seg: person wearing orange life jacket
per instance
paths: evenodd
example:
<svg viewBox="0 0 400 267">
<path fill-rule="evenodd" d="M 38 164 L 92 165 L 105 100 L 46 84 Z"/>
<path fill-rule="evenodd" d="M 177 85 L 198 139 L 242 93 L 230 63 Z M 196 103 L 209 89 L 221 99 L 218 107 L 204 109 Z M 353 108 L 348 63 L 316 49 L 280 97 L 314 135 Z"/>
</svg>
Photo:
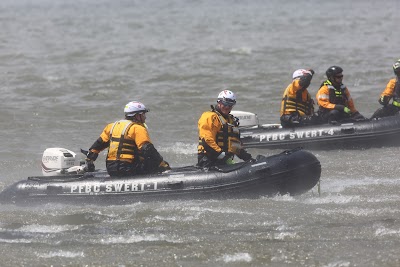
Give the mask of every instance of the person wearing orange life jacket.
<svg viewBox="0 0 400 267">
<path fill-rule="evenodd" d="M 317 123 L 317 116 L 314 115 L 314 102 L 309 93 L 307 89 L 311 82 L 314 72 L 312 69 L 298 69 L 293 73 L 292 78 L 292 83 L 288 85 L 284 92 L 281 104 L 280 117 L 282 127 L 290 127 L 303 126 Z"/>
<path fill-rule="evenodd" d="M 326 72 L 327 80 L 322 83 L 316 97 L 318 104 L 319 108 L 318 113 L 322 122 L 334 123 L 335 122 L 347 120 L 363 120 L 366 118 L 360 114 L 356 109 L 353 100 L 347 87 L 342 83 L 343 77 L 343 68 L 336 66 L 330 66 Z"/>
<path fill-rule="evenodd" d="M 90 148 L 86 160 L 85 171 L 94 171 L 95 167 L 93 162 L 97 159 L 99 152 L 108 147 L 106 163 L 107 172 L 112 176 L 129 176 L 138 174 L 162 172 L 170 169 L 169 165 L 162 157 L 155 148 L 150 139 L 147 128 L 145 124 L 146 114 L 149 110 L 141 102 L 134 101 L 127 103 L 124 109 L 125 116 L 125 120 L 121 120 L 111 123 L 106 126 L 98 139 L 93 144 Z"/>
<path fill-rule="evenodd" d="M 236 103 L 236 96 L 231 90 L 223 90 L 218 96 L 217 101 L 217 105 L 215 108 L 211 105 L 212 110 L 204 112 L 198 121 L 199 140 L 198 149 L 198 162 L 197 166 L 204 168 L 208 168 L 213 166 L 231 164 L 232 160 L 235 155 L 245 161 L 253 161 L 252 156 L 243 148 L 240 140 L 240 136 L 238 118 L 237 118 L 230 114 L 233 107 Z"/>
<path fill-rule="evenodd" d="M 378 101 L 383 107 L 379 108 L 372 116 L 371 118 L 376 118 L 390 116 L 394 115 L 400 111 L 400 81 L 399 83 L 400 75 L 400 59 L 393 64 L 393 69 L 395 76 L 395 78 L 390 79 L 383 92 L 382 92 Z M 391 99 L 393 99 L 392 103 L 389 103 Z"/>
</svg>

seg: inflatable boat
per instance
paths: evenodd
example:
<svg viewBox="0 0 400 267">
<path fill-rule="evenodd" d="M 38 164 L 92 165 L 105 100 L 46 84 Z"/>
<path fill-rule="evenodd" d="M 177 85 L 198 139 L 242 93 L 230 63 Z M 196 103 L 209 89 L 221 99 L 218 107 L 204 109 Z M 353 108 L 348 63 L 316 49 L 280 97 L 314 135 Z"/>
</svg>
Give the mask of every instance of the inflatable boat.
<svg viewBox="0 0 400 267">
<path fill-rule="evenodd" d="M 311 153 L 300 149 L 285 151 L 279 154 L 267 157 L 259 155 L 253 162 L 242 162 L 226 166 L 207 169 L 202 169 L 192 166 L 176 168 L 166 172 L 155 174 L 120 178 L 110 177 L 105 170 L 86 173 L 78 173 L 82 171 L 82 166 L 70 166 L 75 155 L 72 151 L 62 148 L 51 148 L 53 154 L 44 153 L 42 160 L 42 166 L 52 161 L 62 167 L 58 168 L 43 166 L 43 176 L 29 177 L 10 186 L 0 193 L 0 203 L 24 204 L 57 202 L 62 203 L 69 202 L 103 204 L 122 204 L 135 202 L 186 199 L 253 198 L 283 194 L 297 195 L 307 192 L 319 182 L 321 171 L 320 161 Z"/>
<path fill-rule="evenodd" d="M 290 128 L 282 128 L 280 124 L 268 124 L 260 125 L 256 114 L 242 111 L 232 111 L 233 115 L 239 118 L 241 135 L 241 140 L 244 146 L 248 148 L 289 149 L 300 147 L 313 150 L 342 149 L 361 149 L 374 147 L 395 146 L 400 145 L 400 115 L 343 123 L 314 125 Z"/>
</svg>

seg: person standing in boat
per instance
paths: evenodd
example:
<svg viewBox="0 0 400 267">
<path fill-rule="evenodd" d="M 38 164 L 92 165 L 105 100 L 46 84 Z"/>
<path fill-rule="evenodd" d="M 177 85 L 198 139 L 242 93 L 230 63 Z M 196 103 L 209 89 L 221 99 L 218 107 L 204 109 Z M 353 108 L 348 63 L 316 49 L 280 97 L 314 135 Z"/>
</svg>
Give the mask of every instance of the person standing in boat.
<svg viewBox="0 0 400 267">
<path fill-rule="evenodd" d="M 309 125 L 317 123 L 317 116 L 314 115 L 314 102 L 309 93 L 307 89 L 311 82 L 314 72 L 312 69 L 298 69 L 293 73 L 292 78 L 293 78 L 292 83 L 288 85 L 284 92 L 281 104 L 280 117 L 281 124 L 283 128 L 291 127 L 295 127 Z"/>
<path fill-rule="evenodd" d="M 400 75 L 400 59 L 393 64 L 393 69 L 395 76 L 395 78 L 390 79 L 383 92 L 382 92 L 378 101 L 383 107 L 379 108 L 372 116 L 372 118 L 376 118 L 390 116 L 394 115 L 400 111 L 400 81 L 399 83 Z M 392 103 L 389 103 L 391 99 L 393 99 Z"/>
<path fill-rule="evenodd" d="M 217 105 L 215 108 L 211 104 L 211 111 L 207 111 L 203 113 L 198 121 L 199 140 L 198 149 L 198 162 L 197 166 L 204 168 L 220 165 L 231 164 L 235 155 L 245 161 L 253 160 L 251 154 L 246 151 L 242 146 L 240 139 L 239 124 L 238 118 L 237 118 L 230 114 L 233 107 L 236 103 L 236 96 L 231 90 L 223 90 L 218 96 L 217 101 Z"/>
<path fill-rule="evenodd" d="M 159 153 L 151 142 L 145 122 L 146 118 L 146 113 L 150 111 L 141 102 L 133 101 L 124 106 L 125 119 L 108 124 L 104 129 L 100 136 L 93 144 L 90 148 L 86 160 L 85 171 L 94 171 L 95 167 L 94 162 L 97 158 L 99 153 L 106 148 L 108 148 L 106 163 L 107 172 L 112 176 L 129 176 L 138 174 L 162 172 L 171 168 Z"/>
<path fill-rule="evenodd" d="M 347 87 L 342 83 L 343 79 L 343 68 L 336 66 L 330 66 L 326 72 L 327 80 L 322 83 L 316 97 L 318 104 L 319 108 L 318 113 L 320 117 L 323 122 L 336 122 L 346 120 L 362 120 L 366 119 L 356 110 L 353 100 Z"/>
</svg>

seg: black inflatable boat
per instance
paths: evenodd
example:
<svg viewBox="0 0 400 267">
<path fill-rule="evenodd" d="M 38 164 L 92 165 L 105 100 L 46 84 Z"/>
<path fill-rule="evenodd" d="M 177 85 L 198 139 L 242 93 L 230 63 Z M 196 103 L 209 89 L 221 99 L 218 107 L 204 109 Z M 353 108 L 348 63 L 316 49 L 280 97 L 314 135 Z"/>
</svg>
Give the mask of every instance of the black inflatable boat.
<svg viewBox="0 0 400 267">
<path fill-rule="evenodd" d="M 152 200 L 199 199 L 254 198 L 279 194 L 286 194 L 297 195 L 307 192 L 317 184 L 320 178 L 321 168 L 319 160 L 310 152 L 298 149 L 287 151 L 269 157 L 257 156 L 256 162 L 242 162 L 220 168 L 205 170 L 197 168 L 193 166 L 178 168 L 159 174 L 119 178 L 112 178 L 104 171 L 99 171 L 81 174 L 65 174 L 61 171 L 58 176 L 47 176 L 31 177 L 13 184 L 0 193 L 0 203 L 35 203 L 64 202 L 91 203 L 104 205 L 113 204 L 121 204 Z M 43 161 L 56 160 L 56 156 L 44 156 Z M 63 153 L 68 156 L 68 152 Z"/>
<path fill-rule="evenodd" d="M 292 128 L 283 128 L 278 124 L 271 124 L 259 125 L 258 120 L 253 113 L 237 111 L 232 113 L 239 118 L 241 125 L 241 139 L 245 147 L 265 148 L 274 149 L 290 149 L 300 147 L 307 149 L 323 150 L 330 149 L 359 149 L 375 147 L 396 146 L 400 146 L 400 115 L 353 122 L 317 125 Z"/>
</svg>

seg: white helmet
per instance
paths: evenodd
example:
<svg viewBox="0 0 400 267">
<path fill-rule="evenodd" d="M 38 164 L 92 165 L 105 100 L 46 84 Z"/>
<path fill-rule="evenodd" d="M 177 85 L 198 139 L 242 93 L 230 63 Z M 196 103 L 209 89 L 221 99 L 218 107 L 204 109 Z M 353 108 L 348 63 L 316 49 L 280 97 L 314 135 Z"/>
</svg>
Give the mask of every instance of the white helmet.
<svg viewBox="0 0 400 267">
<path fill-rule="evenodd" d="M 145 107 L 145 106 L 143 103 L 135 101 L 134 101 L 127 103 L 124 109 L 125 116 L 128 117 L 132 117 L 136 114 L 145 113 L 150 111 Z"/>
<path fill-rule="evenodd" d="M 232 91 L 228 90 L 224 90 L 218 94 L 217 104 L 218 103 L 222 102 L 221 103 L 226 106 L 234 106 L 236 103 L 236 97 L 234 93 Z"/>
<path fill-rule="evenodd" d="M 299 69 L 297 70 L 293 73 L 292 78 L 295 79 L 299 78 L 307 74 L 311 75 L 311 76 L 313 75 L 311 71 L 304 69 Z"/>
</svg>

